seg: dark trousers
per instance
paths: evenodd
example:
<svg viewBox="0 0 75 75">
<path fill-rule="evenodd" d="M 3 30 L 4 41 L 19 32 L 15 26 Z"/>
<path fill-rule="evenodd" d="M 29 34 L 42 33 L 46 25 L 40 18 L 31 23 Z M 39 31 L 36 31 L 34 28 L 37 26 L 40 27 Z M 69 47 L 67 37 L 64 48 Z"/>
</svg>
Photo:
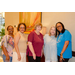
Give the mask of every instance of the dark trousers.
<svg viewBox="0 0 75 75">
<path fill-rule="evenodd" d="M 68 59 L 63 58 L 65 59 L 61 61 L 64 62 L 68 62 L 70 60 Z M 58 62 L 60 62 L 60 56 L 58 56 Z"/>
<path fill-rule="evenodd" d="M 41 61 L 41 57 L 37 57 L 36 55 L 36 60 L 33 59 L 33 56 L 26 56 L 28 57 L 28 61 L 31 62 L 40 62 Z"/>
</svg>

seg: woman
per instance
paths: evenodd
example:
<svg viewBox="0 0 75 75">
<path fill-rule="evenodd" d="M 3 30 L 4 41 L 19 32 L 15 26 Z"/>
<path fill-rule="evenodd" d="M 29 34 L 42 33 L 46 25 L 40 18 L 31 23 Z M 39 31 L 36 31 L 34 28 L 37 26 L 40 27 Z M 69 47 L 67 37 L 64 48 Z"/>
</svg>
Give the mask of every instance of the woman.
<svg viewBox="0 0 75 75">
<path fill-rule="evenodd" d="M 3 61 L 6 62 L 7 61 L 8 63 L 8 61 L 12 62 L 12 57 L 14 45 L 14 35 L 13 34 L 14 30 L 13 25 L 12 27 L 11 25 L 7 27 L 8 34 L 4 36 L 2 40 L 1 41 L 2 53 L 3 57 Z"/>
<path fill-rule="evenodd" d="M 57 37 L 58 35 L 57 40 L 57 49 L 58 61 L 61 62 L 68 62 L 71 57 L 72 59 L 72 40 L 71 42 L 72 37 L 70 32 L 64 28 L 64 27 L 63 23 L 59 22 L 57 22 L 56 25 Z"/>
<path fill-rule="evenodd" d="M 57 51 L 56 38 L 56 30 L 55 26 L 52 26 L 50 29 L 49 34 L 45 34 L 44 39 L 44 52 L 45 58 L 45 62 L 56 62 L 57 60 Z"/>
<path fill-rule="evenodd" d="M 15 47 L 13 51 L 13 62 L 26 62 L 26 50 L 27 44 L 26 43 L 27 41 L 26 36 L 24 32 L 26 31 L 26 27 L 25 23 L 20 23 L 18 26 L 18 31 L 14 38 L 14 47 Z"/>
<path fill-rule="evenodd" d="M 44 42 L 43 37 L 44 36 L 40 33 L 41 27 L 42 29 L 42 25 L 43 24 L 39 23 L 35 25 L 35 31 L 31 32 L 28 36 L 28 42 L 27 53 L 29 62 L 40 62 L 41 60 L 42 51 L 43 49 L 42 50 Z"/>
</svg>

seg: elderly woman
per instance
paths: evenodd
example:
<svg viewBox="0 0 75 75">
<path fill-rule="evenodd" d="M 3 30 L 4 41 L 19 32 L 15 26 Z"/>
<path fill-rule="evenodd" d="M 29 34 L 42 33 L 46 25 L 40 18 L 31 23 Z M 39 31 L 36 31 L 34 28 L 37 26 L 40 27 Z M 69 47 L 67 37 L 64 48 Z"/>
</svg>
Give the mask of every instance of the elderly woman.
<svg viewBox="0 0 75 75">
<path fill-rule="evenodd" d="M 72 39 L 71 41 L 72 38 L 71 33 L 67 30 L 65 29 L 63 23 L 59 22 L 56 23 L 57 39 L 57 49 L 58 61 L 61 62 L 68 62 L 71 57 L 72 59 Z"/>
<path fill-rule="evenodd" d="M 56 30 L 55 26 L 51 26 L 50 31 L 49 29 L 49 34 L 45 34 L 44 39 L 44 52 L 45 58 L 45 62 L 57 62 L 57 45 L 56 38 L 57 40 L 56 35 Z"/>
<path fill-rule="evenodd" d="M 31 32 L 28 36 L 28 42 L 27 53 L 29 62 L 40 62 L 41 61 L 41 57 L 43 50 L 42 52 L 43 48 L 42 50 L 44 42 L 43 37 L 43 36 L 40 32 L 41 28 L 42 30 L 42 25 L 43 24 L 39 23 L 35 25 L 35 31 Z"/>
<path fill-rule="evenodd" d="M 26 53 L 27 41 L 26 36 L 24 32 L 26 31 L 26 27 L 25 23 L 20 23 L 18 26 L 18 31 L 14 38 L 14 45 L 15 47 L 13 51 L 13 62 L 26 62 Z"/>
<path fill-rule="evenodd" d="M 13 26 L 9 25 L 7 28 L 8 34 L 4 36 L 2 40 L 1 41 L 2 53 L 3 57 L 3 61 L 6 62 L 7 61 L 8 62 L 12 62 L 12 57 L 14 45 L 14 35 L 13 34 L 14 30 Z"/>
</svg>

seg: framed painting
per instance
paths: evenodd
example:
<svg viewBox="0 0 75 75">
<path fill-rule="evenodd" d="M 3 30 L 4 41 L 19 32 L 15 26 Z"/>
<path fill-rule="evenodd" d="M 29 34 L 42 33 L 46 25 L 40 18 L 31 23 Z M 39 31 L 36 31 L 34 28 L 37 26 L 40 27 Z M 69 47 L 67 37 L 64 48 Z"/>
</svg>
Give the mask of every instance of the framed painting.
<svg viewBox="0 0 75 75">
<path fill-rule="evenodd" d="M 25 33 L 28 34 L 32 31 L 34 31 L 34 27 L 36 23 L 41 22 L 41 12 L 19 12 L 19 20 L 20 24 L 21 22 L 26 24 L 27 29 L 26 29 Z"/>
</svg>

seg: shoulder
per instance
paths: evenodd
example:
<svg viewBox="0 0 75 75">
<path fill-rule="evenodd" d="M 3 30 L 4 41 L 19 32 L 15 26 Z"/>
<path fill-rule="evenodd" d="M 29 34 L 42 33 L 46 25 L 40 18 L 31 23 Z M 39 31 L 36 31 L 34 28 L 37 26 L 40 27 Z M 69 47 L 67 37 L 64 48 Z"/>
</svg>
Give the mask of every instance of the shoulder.
<svg viewBox="0 0 75 75">
<path fill-rule="evenodd" d="M 36 32 L 33 31 L 29 34 L 34 34 Z"/>
<path fill-rule="evenodd" d="M 44 37 L 44 38 L 49 37 L 49 34 L 45 34 Z"/>
<path fill-rule="evenodd" d="M 5 41 L 6 42 L 9 37 L 9 35 L 7 34 L 3 36 L 1 40 L 1 42 Z"/>
<path fill-rule="evenodd" d="M 41 36 L 44 36 L 42 35 L 44 34 L 40 33 Z"/>
<path fill-rule="evenodd" d="M 5 37 L 9 37 L 9 35 L 7 34 L 5 35 L 3 36 Z"/>
<path fill-rule="evenodd" d="M 20 32 L 17 32 L 16 35 L 20 35 Z"/>
<path fill-rule="evenodd" d="M 49 35 L 49 34 L 45 34 L 44 37 L 50 36 Z"/>
<path fill-rule="evenodd" d="M 7 34 L 2 37 L 4 38 L 8 38 L 10 36 Z"/>
<path fill-rule="evenodd" d="M 28 38 L 30 38 L 34 36 L 34 31 L 30 32 L 30 34 L 28 36 Z"/>
<path fill-rule="evenodd" d="M 20 33 L 18 31 L 15 36 L 15 38 L 18 37 L 20 37 Z"/>
<path fill-rule="evenodd" d="M 65 30 L 64 34 L 68 35 L 69 33 L 71 36 L 71 33 L 67 30 Z"/>
<path fill-rule="evenodd" d="M 33 30 L 32 33 L 31 31 L 29 35 L 33 35 L 35 32 Z"/>
</svg>

